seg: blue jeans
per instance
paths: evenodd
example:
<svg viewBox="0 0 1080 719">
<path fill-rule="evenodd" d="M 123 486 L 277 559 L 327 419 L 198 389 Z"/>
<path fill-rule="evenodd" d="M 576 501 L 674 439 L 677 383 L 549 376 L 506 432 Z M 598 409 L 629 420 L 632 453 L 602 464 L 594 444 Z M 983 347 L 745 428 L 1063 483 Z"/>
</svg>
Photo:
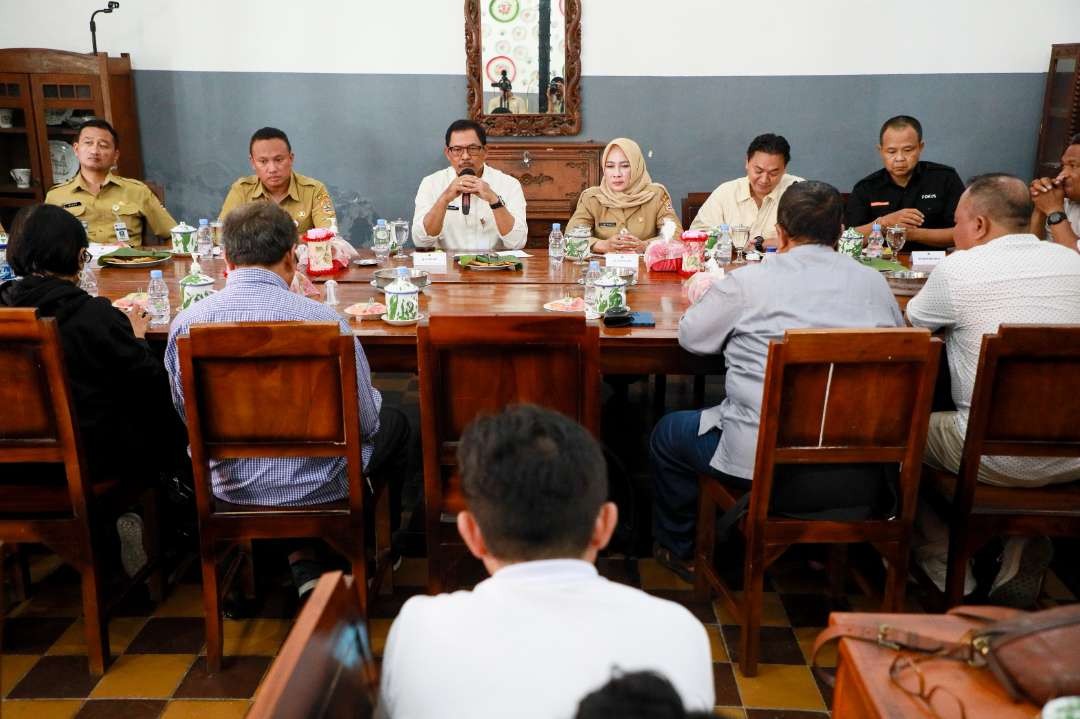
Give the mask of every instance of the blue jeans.
<svg viewBox="0 0 1080 719">
<path fill-rule="evenodd" d="M 653 475 L 653 535 L 656 542 L 680 558 L 689 559 L 693 555 L 698 499 L 698 475 L 704 474 L 719 478 L 739 487 L 749 487 L 749 481 L 724 474 L 709 465 L 720 440 L 720 429 L 713 429 L 698 437 L 701 411 L 678 411 L 666 415 L 658 422 L 650 437 L 649 457 Z"/>
</svg>

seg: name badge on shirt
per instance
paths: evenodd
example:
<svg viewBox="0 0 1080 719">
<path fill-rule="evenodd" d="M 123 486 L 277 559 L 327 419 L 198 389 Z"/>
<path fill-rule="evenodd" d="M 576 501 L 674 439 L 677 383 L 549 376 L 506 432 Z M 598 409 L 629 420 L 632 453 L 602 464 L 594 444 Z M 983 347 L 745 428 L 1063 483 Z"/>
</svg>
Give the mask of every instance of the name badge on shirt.
<svg viewBox="0 0 1080 719">
<path fill-rule="evenodd" d="M 116 222 L 113 226 L 116 239 L 120 243 L 128 243 L 130 238 L 128 228 L 124 222 Z"/>
<path fill-rule="evenodd" d="M 75 208 L 82 206 L 81 201 L 72 201 L 61 206 L 65 209 Z"/>
<path fill-rule="evenodd" d="M 449 204 L 446 209 L 448 210 L 452 210 L 456 211 L 460 209 L 457 205 Z"/>
<path fill-rule="evenodd" d="M 600 227 L 609 227 L 613 228 L 615 227 L 617 223 L 613 222 L 601 222 L 597 224 Z"/>
</svg>

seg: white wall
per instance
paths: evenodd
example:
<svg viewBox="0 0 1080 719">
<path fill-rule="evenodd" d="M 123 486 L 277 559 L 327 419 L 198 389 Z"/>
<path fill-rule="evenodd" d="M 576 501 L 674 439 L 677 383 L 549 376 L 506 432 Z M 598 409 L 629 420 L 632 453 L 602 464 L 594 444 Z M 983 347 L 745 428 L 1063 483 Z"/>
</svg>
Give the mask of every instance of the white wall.
<svg viewBox="0 0 1080 719">
<path fill-rule="evenodd" d="M 1046 72 L 1050 44 L 1080 41 L 1080 0 L 816 0 L 778 0 L 746 3 L 730 0 L 583 0 L 584 76 L 730 76 Z M 463 4 L 460 0 L 259 0 L 121 0 L 121 8 L 110 15 L 98 15 L 99 50 L 130 53 L 137 69 L 462 75 L 464 71 Z M 86 52 L 91 48 L 87 20 L 106 0 L 0 0 L 0 47 L 48 47 Z"/>
</svg>

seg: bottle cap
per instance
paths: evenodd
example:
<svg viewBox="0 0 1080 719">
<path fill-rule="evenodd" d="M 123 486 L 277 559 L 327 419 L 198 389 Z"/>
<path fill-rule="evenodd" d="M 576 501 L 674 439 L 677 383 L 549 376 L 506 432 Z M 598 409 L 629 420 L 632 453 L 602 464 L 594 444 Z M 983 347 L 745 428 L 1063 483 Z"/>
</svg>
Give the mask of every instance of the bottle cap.
<svg viewBox="0 0 1080 719">
<path fill-rule="evenodd" d="M 598 260 L 590 260 L 589 265 L 589 272 L 598 272 L 600 268 Z"/>
<path fill-rule="evenodd" d="M 408 267 L 397 267 L 397 276 L 402 279 L 407 279 L 409 275 Z"/>
<path fill-rule="evenodd" d="M 153 269 L 150 274 L 151 279 L 160 279 L 163 277 L 162 270 L 158 269 Z"/>
<path fill-rule="evenodd" d="M 777 252 L 777 248 L 775 247 L 767 247 L 765 251 L 767 252 L 765 253 L 773 253 Z"/>
<path fill-rule="evenodd" d="M 722 232 L 730 232 L 730 225 L 726 224 L 721 224 L 720 228 Z"/>
<path fill-rule="evenodd" d="M 386 225 L 386 220 L 384 219 L 378 219 L 376 224 L 381 227 Z"/>
<path fill-rule="evenodd" d="M 880 232 L 882 226 L 878 223 L 874 223 L 872 226 L 872 230 Z"/>
<path fill-rule="evenodd" d="M 208 225 L 209 223 L 208 219 L 199 219 L 199 223 L 200 227 Z"/>
<path fill-rule="evenodd" d="M 561 224 L 559 223 L 553 223 L 552 226 L 552 230 L 555 231 L 561 231 Z"/>
</svg>

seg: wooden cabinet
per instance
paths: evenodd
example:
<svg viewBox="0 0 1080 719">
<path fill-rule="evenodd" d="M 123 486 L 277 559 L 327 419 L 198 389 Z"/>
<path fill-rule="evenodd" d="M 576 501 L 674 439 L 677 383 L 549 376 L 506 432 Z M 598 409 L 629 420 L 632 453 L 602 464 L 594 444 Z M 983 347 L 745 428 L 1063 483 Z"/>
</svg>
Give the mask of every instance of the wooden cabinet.
<svg viewBox="0 0 1080 719">
<path fill-rule="evenodd" d="M 580 193 L 589 187 L 599 185 L 602 173 L 599 159 L 605 145 L 594 143 L 490 142 L 488 148 L 486 163 L 515 177 L 521 183 L 527 203 L 527 218 L 529 229 L 527 247 L 546 248 L 552 222 L 566 223 L 573 213 Z"/>
<path fill-rule="evenodd" d="M 8 48 L 0 51 L 0 125 L 12 125 L 0 128 L 0 221 L 7 227 L 18 207 L 43 201 L 49 187 L 64 179 L 54 169 L 71 168 L 74 158 L 68 149 L 77 135 L 79 122 L 90 116 L 106 119 L 115 127 L 121 139 L 118 173 L 126 177 L 143 178 L 141 148 L 129 55 L 110 57 L 105 53 L 95 55 L 43 49 Z M 17 168 L 30 169 L 31 181 L 29 188 L 18 188 L 10 171 Z"/>
<path fill-rule="evenodd" d="M 1060 159 L 1071 137 L 1080 132 L 1080 44 L 1053 44 L 1044 97 L 1044 103 L 1037 150 L 1035 177 L 1055 177 L 1060 171 Z"/>
</svg>

